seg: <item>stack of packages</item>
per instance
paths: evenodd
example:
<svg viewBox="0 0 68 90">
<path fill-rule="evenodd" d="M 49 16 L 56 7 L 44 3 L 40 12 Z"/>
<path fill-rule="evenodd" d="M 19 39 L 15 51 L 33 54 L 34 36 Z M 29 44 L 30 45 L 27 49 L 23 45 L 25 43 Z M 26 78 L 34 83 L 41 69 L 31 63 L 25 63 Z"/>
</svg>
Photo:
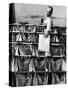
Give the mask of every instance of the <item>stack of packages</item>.
<svg viewBox="0 0 68 90">
<path fill-rule="evenodd" d="M 9 30 L 10 30 L 9 33 L 9 68 L 11 75 L 11 85 L 14 86 L 29 86 L 40 85 L 55 84 L 59 84 L 63 83 L 62 84 L 66 83 L 66 66 L 65 68 L 66 64 L 66 37 L 60 33 L 62 33 L 61 31 L 62 31 L 65 29 L 58 27 L 54 27 L 53 29 L 50 38 L 51 36 L 50 46 L 51 56 L 46 58 L 45 57 L 45 52 L 41 52 L 38 50 L 39 40 L 39 34 L 43 32 L 45 27 L 41 26 L 31 25 L 28 24 L 23 26 L 24 25 L 18 24 L 12 24 L 14 25 L 10 25 Z M 63 29 L 63 30 L 61 30 L 59 29 Z M 60 31 L 61 32 L 57 32 L 59 31 L 60 30 Z"/>
</svg>

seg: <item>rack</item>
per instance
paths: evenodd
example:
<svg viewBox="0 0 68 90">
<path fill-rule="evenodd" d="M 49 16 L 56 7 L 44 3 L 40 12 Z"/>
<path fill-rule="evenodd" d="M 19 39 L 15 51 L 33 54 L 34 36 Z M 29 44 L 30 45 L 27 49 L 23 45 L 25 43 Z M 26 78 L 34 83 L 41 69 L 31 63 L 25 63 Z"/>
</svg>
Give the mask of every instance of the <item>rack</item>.
<svg viewBox="0 0 68 90">
<path fill-rule="evenodd" d="M 38 54 L 38 43 L 39 45 L 37 38 L 38 40 L 39 34 L 44 34 L 44 32 L 43 32 L 45 28 L 45 26 L 39 25 L 28 24 L 24 25 L 17 23 L 13 23 L 15 24 L 9 24 L 9 28 L 10 26 L 9 31 L 9 48 L 11 45 L 11 47 L 9 50 L 9 52 L 11 51 L 11 53 L 9 55 L 9 57 L 14 57 L 18 58 L 22 57 L 27 58 L 25 57 L 30 58 L 34 58 L 34 60 L 38 58 L 45 58 L 45 55 L 36 55 L 36 50 Z M 63 31 L 60 33 L 58 33 L 58 28 L 62 29 L 63 28 L 65 31 L 66 29 L 66 27 L 56 27 L 52 27 L 52 31 L 48 34 L 50 34 L 50 39 L 51 37 L 50 41 L 51 39 L 50 44 L 50 48 L 53 47 L 60 47 L 61 48 L 63 44 L 64 48 L 67 46 L 65 46 L 66 42 L 65 40 L 63 41 L 62 39 L 61 43 L 59 39 L 57 43 L 55 38 L 55 41 L 52 42 L 52 37 L 57 37 L 57 39 L 59 35 L 63 37 L 65 37 L 66 40 L 66 32 L 63 32 Z M 26 44 L 28 48 L 29 46 L 31 50 L 28 50 L 32 53 L 27 55 L 23 54 L 19 54 L 17 55 L 13 54 L 12 56 L 13 51 L 11 50 L 10 50 L 11 48 L 12 50 L 12 45 L 16 45 L 14 46 L 16 47 L 20 45 L 23 46 L 24 44 L 24 48 Z M 16 76 L 17 74 L 22 73 L 20 74 L 26 73 L 65 73 L 67 72 L 62 70 L 60 71 L 48 71 L 50 70 L 46 71 L 30 71 L 32 72 L 28 71 L 22 71 L 16 70 L 18 71 L 14 71 Z M 64 53 L 63 53 L 59 55 L 55 54 L 57 55 L 52 55 L 52 54 L 46 58 L 49 58 L 48 61 L 50 64 L 50 60 L 53 59 L 58 59 L 56 58 L 64 60 L 62 59 L 65 57 L 66 57 Z M 22 40 L 16 40 L 16 35 L 18 35 L 22 36 L 21 39 Z M 29 36 L 33 35 L 35 36 L 32 36 L 32 38 L 31 37 L 29 42 L 28 36 L 31 35 Z M 13 38 L 12 35 L 15 34 L 15 35 Z M 30 30 L 27 28 L 30 27 Z M 13 30 L 14 28 L 15 26 L 15 30 Z M 11 61 L 9 62 L 13 61 L 9 58 Z M 51 53 L 53 52 L 51 51 L 50 51 Z M 12 67 L 11 65 L 10 69 Z M 56 34 L 55 32 L 56 29 Z M 13 40 L 11 39 L 14 38 Z M 34 55 L 32 54 L 35 53 Z M 31 39 L 33 38 L 33 40 Z M 18 66 L 18 63 L 17 64 Z M 12 73 L 12 70 L 11 71 Z"/>
</svg>

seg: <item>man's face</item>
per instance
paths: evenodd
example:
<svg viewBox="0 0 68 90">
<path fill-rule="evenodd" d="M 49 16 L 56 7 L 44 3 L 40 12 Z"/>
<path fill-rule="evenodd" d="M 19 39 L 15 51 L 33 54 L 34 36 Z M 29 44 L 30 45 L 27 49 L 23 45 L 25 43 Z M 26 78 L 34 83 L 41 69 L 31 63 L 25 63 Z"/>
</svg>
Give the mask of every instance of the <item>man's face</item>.
<svg viewBox="0 0 68 90">
<path fill-rule="evenodd" d="M 46 12 L 47 10 L 47 16 L 49 16 L 51 12 L 51 8 L 47 8 Z"/>
</svg>

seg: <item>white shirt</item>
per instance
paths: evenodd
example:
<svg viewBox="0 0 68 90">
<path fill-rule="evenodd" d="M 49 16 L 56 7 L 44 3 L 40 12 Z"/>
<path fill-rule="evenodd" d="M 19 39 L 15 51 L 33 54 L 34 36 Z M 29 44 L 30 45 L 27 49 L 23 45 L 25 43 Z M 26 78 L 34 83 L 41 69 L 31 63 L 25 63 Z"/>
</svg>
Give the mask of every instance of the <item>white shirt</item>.
<svg viewBox="0 0 68 90">
<path fill-rule="evenodd" d="M 45 19 L 44 20 L 43 24 L 47 26 L 46 30 L 49 31 L 51 30 L 52 20 L 50 17 L 48 17 Z"/>
</svg>

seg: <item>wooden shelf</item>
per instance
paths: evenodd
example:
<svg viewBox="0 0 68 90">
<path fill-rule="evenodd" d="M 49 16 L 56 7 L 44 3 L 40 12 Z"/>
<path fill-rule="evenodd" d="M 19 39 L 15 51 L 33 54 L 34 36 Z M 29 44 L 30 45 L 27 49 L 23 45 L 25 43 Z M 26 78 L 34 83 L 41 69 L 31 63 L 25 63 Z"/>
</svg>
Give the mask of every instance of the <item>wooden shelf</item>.
<svg viewBox="0 0 68 90">
<path fill-rule="evenodd" d="M 23 31 L 25 32 L 21 31 L 9 31 L 9 33 L 19 33 L 30 34 L 44 34 L 44 32 L 29 32 Z M 50 33 L 50 35 L 60 35 L 57 33 Z M 61 35 L 66 35 L 66 33 L 61 33 Z"/>
<path fill-rule="evenodd" d="M 15 72 L 19 74 L 26 73 L 66 73 L 66 71 L 37 71 L 33 72 L 27 71 L 17 71 L 19 72 Z"/>
<path fill-rule="evenodd" d="M 61 46 L 61 44 L 59 43 L 51 43 L 51 46 Z"/>
<path fill-rule="evenodd" d="M 42 56 L 38 56 L 28 55 L 11 55 L 9 56 L 21 57 L 30 57 L 41 58 L 45 58 L 45 56 L 41 55 Z M 47 58 L 63 58 L 65 56 L 61 55 L 55 55 L 51 56 L 47 56 Z"/>
<path fill-rule="evenodd" d="M 30 45 L 34 43 L 28 42 L 29 43 L 20 41 L 16 41 L 14 42 L 9 42 L 9 44 L 18 44 L 16 43 L 25 44 L 29 44 L 27 45 L 31 44 Z"/>
<path fill-rule="evenodd" d="M 40 43 L 35 43 L 31 41 L 26 42 L 28 41 L 24 42 L 26 41 L 12 41 L 14 42 L 9 42 L 9 44 L 17 44 L 18 43 L 22 44 L 26 44 L 33 45 L 31 44 L 35 45 L 38 45 Z M 54 46 L 61 46 L 63 44 L 61 43 L 51 42 L 51 44 L 49 45 Z"/>
<path fill-rule="evenodd" d="M 63 58 L 65 56 L 61 55 L 54 55 L 50 57 L 54 58 Z"/>
</svg>

